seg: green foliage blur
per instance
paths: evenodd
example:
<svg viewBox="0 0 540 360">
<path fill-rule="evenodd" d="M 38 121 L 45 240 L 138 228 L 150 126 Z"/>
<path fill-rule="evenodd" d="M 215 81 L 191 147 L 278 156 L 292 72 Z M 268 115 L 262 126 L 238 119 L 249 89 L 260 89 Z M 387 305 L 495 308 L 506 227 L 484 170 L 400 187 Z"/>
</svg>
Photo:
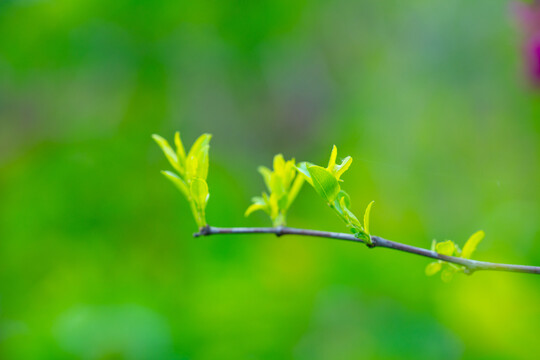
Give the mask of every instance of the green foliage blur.
<svg viewBox="0 0 540 360">
<path fill-rule="evenodd" d="M 352 201 L 351 211 L 360 214 L 372 199 L 378 203 L 371 215 L 371 233 L 428 249 L 433 239 L 462 242 L 480 228 L 487 234 L 472 256 L 480 260 L 540 265 L 540 99 L 524 77 L 520 32 L 507 0 L 311 1 L 102 1 L 0 0 L 0 359 L 536 359 L 540 351 L 540 277 L 532 275 L 489 272 L 456 275 L 450 284 L 425 275 L 426 258 L 349 243 L 316 238 L 259 236 L 190 237 L 197 229 L 183 195 L 158 172 L 170 166 L 149 135 L 156 133 L 170 137 L 178 129 L 186 145 L 205 132 L 213 133 L 208 180 L 211 196 L 206 211 L 207 222 L 215 226 L 268 226 L 270 221 L 262 211 L 243 217 L 252 196 L 265 188 L 257 167 L 271 167 L 274 154 L 325 165 L 332 145 L 337 144 L 341 154 L 355 157 L 344 182 Z M 287 214 L 287 225 L 324 230 L 347 231 L 346 227 L 310 186 L 304 186 Z"/>
</svg>

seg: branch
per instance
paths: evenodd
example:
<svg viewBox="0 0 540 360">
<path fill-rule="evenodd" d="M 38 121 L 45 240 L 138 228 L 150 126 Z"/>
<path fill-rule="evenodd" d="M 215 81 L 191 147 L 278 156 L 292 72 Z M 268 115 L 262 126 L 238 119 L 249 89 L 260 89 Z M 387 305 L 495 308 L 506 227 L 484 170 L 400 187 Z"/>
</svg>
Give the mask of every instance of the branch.
<svg viewBox="0 0 540 360">
<path fill-rule="evenodd" d="M 527 273 L 540 274 L 540 267 L 534 266 L 494 263 L 474 260 L 442 255 L 434 251 L 416 247 L 389 240 L 376 236 L 371 236 L 372 244 L 371 248 L 379 247 L 391 249 L 435 259 L 459 265 L 465 267 L 465 273 L 470 274 L 476 271 L 483 270 L 501 271 Z M 203 228 L 197 233 L 193 234 L 194 237 L 227 234 L 275 234 L 276 236 L 289 235 L 311 236 L 363 243 L 365 242 L 351 234 L 285 227 L 243 227 L 221 228 L 208 226 Z"/>
</svg>

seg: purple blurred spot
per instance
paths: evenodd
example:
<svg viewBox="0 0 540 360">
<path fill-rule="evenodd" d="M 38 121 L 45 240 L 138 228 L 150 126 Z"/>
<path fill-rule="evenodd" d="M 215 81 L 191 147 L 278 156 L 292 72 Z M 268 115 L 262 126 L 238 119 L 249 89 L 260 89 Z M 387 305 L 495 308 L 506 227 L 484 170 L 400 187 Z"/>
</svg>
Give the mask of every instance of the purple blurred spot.
<svg viewBox="0 0 540 360">
<path fill-rule="evenodd" d="M 517 2 L 513 3 L 513 10 L 516 15 L 519 25 L 524 33 L 524 54 L 527 71 L 530 82 L 536 87 L 540 87 L 540 0 L 537 0 L 529 4 L 521 2 Z"/>
</svg>

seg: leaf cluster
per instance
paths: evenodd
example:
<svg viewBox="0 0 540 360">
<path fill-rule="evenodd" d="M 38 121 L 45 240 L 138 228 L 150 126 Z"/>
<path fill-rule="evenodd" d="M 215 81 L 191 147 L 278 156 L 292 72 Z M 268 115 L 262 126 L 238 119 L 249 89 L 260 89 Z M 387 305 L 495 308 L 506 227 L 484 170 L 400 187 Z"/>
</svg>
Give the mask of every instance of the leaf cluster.
<svg viewBox="0 0 540 360">
<path fill-rule="evenodd" d="M 186 198 L 190 204 L 193 215 L 199 228 L 207 226 L 205 211 L 209 196 L 207 181 L 209 161 L 208 155 L 211 136 L 210 134 L 203 134 L 195 141 L 190 150 L 186 153 L 178 131 L 176 132 L 174 139 L 176 150 L 174 150 L 164 138 L 156 134 L 152 135 L 153 138 L 160 147 L 168 160 L 176 172 L 168 171 L 162 171 L 162 174 L 174 184 Z"/>
<path fill-rule="evenodd" d="M 285 161 L 282 154 L 277 154 L 273 160 L 273 171 L 261 165 L 258 170 L 262 176 L 268 192 L 263 192 L 261 197 L 252 197 L 253 204 L 249 206 L 244 215 L 248 216 L 255 211 L 261 210 L 268 214 L 272 221 L 274 226 L 284 226 L 286 223 L 286 215 L 288 210 L 302 187 L 304 180 L 302 176 L 297 176 L 297 171 L 295 165 L 295 159 Z"/>
<path fill-rule="evenodd" d="M 343 173 L 348 170 L 352 162 L 352 157 L 348 156 L 339 163 L 336 162 L 337 158 L 337 147 L 334 145 L 326 168 L 307 162 L 300 163 L 297 168 L 300 173 L 306 178 L 306 180 L 346 224 L 349 229 L 355 236 L 364 240 L 368 246 L 372 244 L 369 228 L 369 218 L 373 201 L 368 205 L 364 214 L 363 225 L 354 213 L 350 210 L 351 206 L 350 196 L 341 188 L 340 184 Z"/>
<path fill-rule="evenodd" d="M 484 231 L 476 231 L 467 241 L 462 249 L 454 242 L 450 240 L 439 242 L 433 239 L 431 250 L 436 252 L 442 255 L 459 257 L 465 259 L 470 259 L 478 244 L 482 241 L 485 236 Z M 441 271 L 441 277 L 443 281 L 447 282 L 452 279 L 455 273 L 467 271 L 465 267 L 439 260 L 428 264 L 425 271 L 427 276 L 431 276 Z"/>
</svg>

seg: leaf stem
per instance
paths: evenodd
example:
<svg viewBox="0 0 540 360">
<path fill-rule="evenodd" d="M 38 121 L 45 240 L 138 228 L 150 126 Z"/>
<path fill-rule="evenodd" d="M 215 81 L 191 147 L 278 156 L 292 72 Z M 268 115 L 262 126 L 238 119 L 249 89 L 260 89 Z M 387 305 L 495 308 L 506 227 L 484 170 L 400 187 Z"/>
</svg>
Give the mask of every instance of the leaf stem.
<svg viewBox="0 0 540 360">
<path fill-rule="evenodd" d="M 514 272 L 525 273 L 540 274 L 540 267 L 523 265 L 505 264 L 488 262 L 443 255 L 433 251 L 385 239 L 378 236 L 371 236 L 372 245 L 371 248 L 386 248 L 439 260 L 463 266 L 466 274 L 471 274 L 476 271 L 484 270 Z M 366 242 L 362 239 L 357 238 L 352 234 L 286 227 L 237 227 L 223 228 L 206 226 L 201 228 L 199 232 L 193 234 L 194 237 L 229 234 L 275 234 L 276 236 L 289 235 L 295 235 L 319 237 L 363 243 Z"/>
</svg>

